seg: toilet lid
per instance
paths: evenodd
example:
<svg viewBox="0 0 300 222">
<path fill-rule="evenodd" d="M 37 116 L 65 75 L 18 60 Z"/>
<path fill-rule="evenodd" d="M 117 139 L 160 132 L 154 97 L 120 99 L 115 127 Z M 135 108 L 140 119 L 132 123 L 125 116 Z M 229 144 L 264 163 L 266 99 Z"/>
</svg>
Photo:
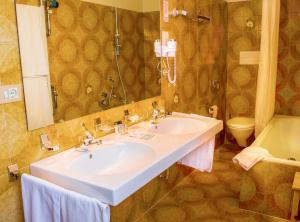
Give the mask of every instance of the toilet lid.
<svg viewBox="0 0 300 222">
<path fill-rule="evenodd" d="M 241 128 L 245 129 L 252 128 L 255 126 L 255 120 L 254 118 L 240 117 L 237 117 L 233 118 L 227 121 L 227 125 L 235 128 Z"/>
</svg>

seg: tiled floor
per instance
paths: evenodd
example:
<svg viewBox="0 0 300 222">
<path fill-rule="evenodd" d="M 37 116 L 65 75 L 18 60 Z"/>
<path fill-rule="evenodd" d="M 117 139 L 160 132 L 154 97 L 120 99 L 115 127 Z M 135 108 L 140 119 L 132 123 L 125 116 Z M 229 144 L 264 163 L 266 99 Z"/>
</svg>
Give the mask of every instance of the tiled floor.
<svg viewBox="0 0 300 222">
<path fill-rule="evenodd" d="M 202 173 L 196 170 L 179 184 L 166 196 L 157 203 L 153 208 L 148 211 L 145 216 L 137 221 L 140 222 L 222 222 L 286 222 L 286 220 L 270 217 L 239 209 L 239 194 L 241 175 L 243 174 L 243 170 L 238 166 L 232 163 L 231 159 L 235 155 L 236 151 L 234 152 L 223 146 L 216 154 L 212 173 Z"/>
</svg>

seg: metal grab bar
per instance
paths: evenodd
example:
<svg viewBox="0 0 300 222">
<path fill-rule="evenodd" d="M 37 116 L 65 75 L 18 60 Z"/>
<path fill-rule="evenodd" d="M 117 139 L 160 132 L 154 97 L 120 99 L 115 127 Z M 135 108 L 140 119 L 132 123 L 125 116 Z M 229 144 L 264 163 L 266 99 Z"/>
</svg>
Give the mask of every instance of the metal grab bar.
<svg viewBox="0 0 300 222">
<path fill-rule="evenodd" d="M 56 89 L 55 86 L 51 85 L 52 102 L 53 104 L 53 113 L 55 114 L 56 111 L 58 107 L 58 94 Z"/>
</svg>

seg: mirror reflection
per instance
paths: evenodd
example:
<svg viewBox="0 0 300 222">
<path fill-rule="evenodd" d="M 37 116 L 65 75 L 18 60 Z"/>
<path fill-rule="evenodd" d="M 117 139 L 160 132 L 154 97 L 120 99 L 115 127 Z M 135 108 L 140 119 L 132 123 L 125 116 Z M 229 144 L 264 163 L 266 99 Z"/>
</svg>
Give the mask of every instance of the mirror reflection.
<svg viewBox="0 0 300 222">
<path fill-rule="evenodd" d="M 77 0 L 60 0 L 58 5 L 55 1 L 50 1 L 50 11 L 46 10 L 46 26 L 48 37 L 48 45 L 52 100 L 55 122 L 61 122 L 106 109 L 160 95 L 160 71 L 157 66 L 158 60 L 155 55 L 153 47 L 154 41 L 160 38 L 160 22 L 159 1 L 132 0 L 122 1 L 88 0 L 83 1 Z"/>
</svg>

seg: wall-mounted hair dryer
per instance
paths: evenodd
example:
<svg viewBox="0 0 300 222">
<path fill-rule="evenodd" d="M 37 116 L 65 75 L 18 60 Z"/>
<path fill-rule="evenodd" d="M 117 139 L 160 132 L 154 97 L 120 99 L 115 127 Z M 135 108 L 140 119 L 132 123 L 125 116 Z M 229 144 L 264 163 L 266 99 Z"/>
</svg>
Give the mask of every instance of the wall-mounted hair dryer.
<svg viewBox="0 0 300 222">
<path fill-rule="evenodd" d="M 176 58 L 177 44 L 176 40 L 172 39 L 168 40 L 166 44 L 162 44 L 161 40 L 157 39 L 159 40 L 155 40 L 154 45 L 154 50 L 157 58 L 162 58 L 162 61 L 164 64 L 164 60 L 163 59 L 166 58 L 166 62 L 167 70 L 166 75 L 167 73 L 168 80 L 170 84 L 175 84 L 176 82 L 177 75 L 176 72 Z M 173 80 L 171 77 L 171 69 L 169 63 L 169 59 L 170 57 L 174 58 L 174 73 Z"/>
</svg>

